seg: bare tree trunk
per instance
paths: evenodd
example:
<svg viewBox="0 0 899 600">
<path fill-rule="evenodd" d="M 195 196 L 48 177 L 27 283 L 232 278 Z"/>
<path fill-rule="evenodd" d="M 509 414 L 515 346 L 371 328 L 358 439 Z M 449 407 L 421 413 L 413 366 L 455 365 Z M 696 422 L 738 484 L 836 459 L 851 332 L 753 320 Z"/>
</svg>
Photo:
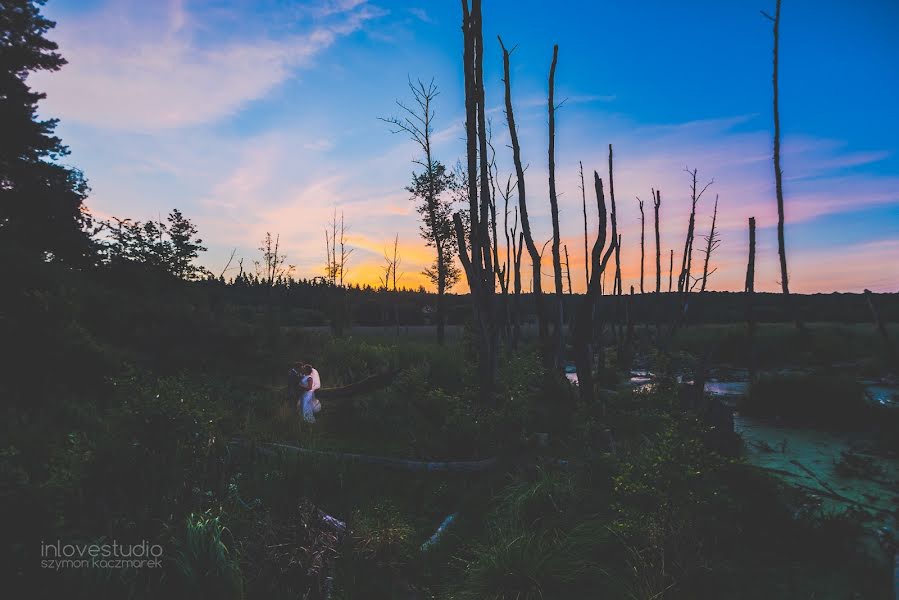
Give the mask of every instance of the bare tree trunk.
<svg viewBox="0 0 899 600">
<path fill-rule="evenodd" d="M 572 293 L 572 286 L 570 268 L 569 256 L 567 248 L 567 244 L 564 245 L 565 263 L 565 271 L 567 279 L 568 289 L 568 294 L 571 295 Z"/>
<path fill-rule="evenodd" d="M 521 221 L 522 235 L 531 259 L 533 276 L 532 283 L 532 290 L 537 314 L 540 346 L 540 350 L 545 364 L 552 364 L 548 346 L 548 327 L 542 291 L 541 255 L 533 239 L 528 218 L 524 169 L 522 165 L 520 148 L 511 97 L 510 52 L 503 44 L 502 40 L 498 37 L 503 53 L 505 97 L 505 108 L 513 154 L 513 160 L 516 172 L 518 196 L 518 205 Z"/>
<path fill-rule="evenodd" d="M 600 294 L 600 281 L 616 245 L 617 230 L 614 203 L 612 203 L 612 230 L 609 244 L 604 256 L 601 257 L 607 234 L 607 216 L 602 181 L 594 171 L 594 182 L 599 216 L 597 238 L 594 244 L 591 257 L 592 271 L 583 300 L 579 305 L 572 330 L 572 342 L 575 364 L 578 376 L 578 385 L 581 399 L 588 405 L 593 404 L 595 400 L 594 392 L 593 359 L 590 349 L 590 340 L 593 334 L 593 317 Z M 603 344 L 600 338 L 599 345 Z"/>
<path fill-rule="evenodd" d="M 399 300 L 397 284 L 398 279 L 397 274 L 398 267 L 400 260 L 398 254 L 398 234 L 396 234 L 394 243 L 392 263 L 392 279 L 394 298 L 394 309 L 395 331 L 397 337 L 399 337 L 400 330 L 399 309 Z"/>
<path fill-rule="evenodd" d="M 800 332 L 804 332 L 804 324 L 790 297 L 785 241 L 784 225 L 785 221 L 781 163 L 780 156 L 781 134 L 780 130 L 778 77 L 779 73 L 779 31 L 781 8 L 781 0 L 776 0 L 776 6 L 774 18 L 763 12 L 763 14 L 773 22 L 773 72 L 772 76 L 773 94 L 773 116 L 774 126 L 773 159 L 778 215 L 778 247 L 780 264 L 782 292 L 784 296 L 788 312 L 793 314 L 796 325 Z"/>
<path fill-rule="evenodd" d="M 669 281 L 668 290 L 669 294 L 672 290 L 673 276 L 673 264 L 674 250 L 670 249 L 669 273 Z"/>
<path fill-rule="evenodd" d="M 661 200 L 660 194 L 660 190 L 653 190 L 655 225 L 656 273 L 656 293 L 660 293 L 661 289 L 661 273 L 660 250 L 660 235 L 659 216 Z"/>
<path fill-rule="evenodd" d="M 640 278 L 639 285 L 641 294 L 644 294 L 644 273 L 645 251 L 645 218 L 643 201 L 637 198 L 640 212 L 641 227 L 640 246 L 641 253 L 640 256 L 641 259 L 640 264 Z"/>
<path fill-rule="evenodd" d="M 558 45 L 554 45 L 549 77 L 548 108 L 549 132 L 548 155 L 548 173 L 549 197 L 553 232 L 552 243 L 552 256 L 555 287 L 555 295 L 554 328 L 552 340 L 552 362 L 557 368 L 561 359 L 563 344 L 562 326 L 563 322 L 563 283 L 560 252 L 560 242 L 558 204 L 555 181 L 555 122 L 554 83 L 558 52 Z"/>
<path fill-rule="evenodd" d="M 466 108 L 466 145 L 467 155 L 470 223 L 469 244 L 465 239 L 465 230 L 460 214 L 455 214 L 453 218 L 461 261 L 470 287 L 472 304 L 479 335 L 478 371 L 481 390 L 488 403 L 492 404 L 497 362 L 497 332 L 494 313 L 495 277 L 493 269 L 488 226 L 490 197 L 483 73 L 483 46 L 481 4 L 480 0 L 472 0 L 470 13 L 467 0 L 463 0 L 463 21 L 465 98 Z M 480 196 L 478 196 L 478 179 L 480 183 Z"/>
<path fill-rule="evenodd" d="M 522 288 L 521 285 L 521 260 L 524 244 L 523 233 L 519 233 L 518 236 L 517 248 L 514 247 L 515 241 L 515 237 L 513 233 L 514 265 L 514 287 L 513 310 L 513 319 L 512 344 L 513 348 L 517 348 L 520 339 L 521 331 L 521 316 L 520 297 Z"/>
<path fill-rule="evenodd" d="M 618 240 L 616 245 L 615 256 L 616 267 L 615 274 L 614 288 L 613 290 L 616 295 L 621 296 L 623 292 L 622 291 L 621 266 L 620 251 L 622 240 L 622 234 L 618 234 Z"/>
<path fill-rule="evenodd" d="M 719 244 L 719 240 L 717 236 L 716 224 L 718 200 L 717 194 L 716 197 L 710 233 L 707 237 L 707 244 L 705 252 L 702 281 L 700 292 L 705 292 L 709 275 L 710 275 L 709 268 L 710 257 Z"/>
<path fill-rule="evenodd" d="M 588 229 L 587 214 L 586 199 L 585 184 L 583 172 L 583 164 L 579 161 L 582 196 L 584 227 L 584 252 L 585 262 L 584 266 L 585 272 L 585 286 L 589 286 L 590 274 L 590 257 L 588 245 Z"/>
<path fill-rule="evenodd" d="M 754 300 L 755 261 L 756 239 L 756 222 L 754 217 L 750 217 L 748 222 L 749 224 L 749 253 L 745 286 L 747 323 L 748 333 L 748 372 L 750 388 L 755 380 L 755 335 Z"/>
<path fill-rule="evenodd" d="M 686 172 L 691 176 L 691 208 L 685 245 L 684 254 L 682 258 L 682 268 L 678 282 L 678 291 L 682 293 L 689 293 L 691 286 L 692 253 L 695 236 L 695 223 L 696 209 L 698 202 L 703 194 L 715 180 L 711 180 L 699 191 L 697 181 L 698 169 L 688 170 L 687 168 Z"/>
</svg>

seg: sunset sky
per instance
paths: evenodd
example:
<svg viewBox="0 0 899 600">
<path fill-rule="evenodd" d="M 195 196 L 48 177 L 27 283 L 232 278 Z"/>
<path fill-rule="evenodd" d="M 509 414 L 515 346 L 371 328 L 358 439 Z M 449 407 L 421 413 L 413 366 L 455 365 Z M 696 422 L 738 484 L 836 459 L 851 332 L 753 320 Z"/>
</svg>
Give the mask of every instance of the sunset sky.
<svg viewBox="0 0 899 600">
<path fill-rule="evenodd" d="M 324 226 L 335 206 L 345 212 L 353 252 L 348 279 L 353 282 L 376 282 L 385 247 L 399 234 L 405 286 L 418 286 L 431 255 L 419 236 L 417 215 L 406 191 L 418 149 L 377 118 L 396 114 L 395 99 L 408 99 L 407 78 L 436 79 L 436 157 L 450 166 L 464 156 L 460 13 L 459 1 L 327 0 L 49 0 L 43 12 L 59 24 L 50 34 L 70 62 L 60 73 L 34 75 L 29 82 L 49 96 L 41 105 L 41 117 L 60 117 L 59 134 L 72 151 L 66 162 L 83 170 L 92 189 L 87 205 L 96 215 L 154 219 L 177 207 L 197 224 L 209 250 L 201 260 L 218 275 L 233 248 L 250 264 L 266 231 L 277 233 L 299 277 L 324 273 Z M 583 289 L 583 243 L 578 161 L 605 178 L 607 145 L 613 143 L 625 290 L 637 281 L 639 270 L 639 214 L 635 195 L 647 201 L 647 286 L 654 278 L 650 187 L 662 190 L 662 243 L 666 280 L 668 248 L 679 261 L 689 210 L 688 168 L 698 168 L 701 182 L 715 179 L 699 206 L 698 234 L 706 234 L 716 193 L 722 240 L 710 289 L 742 289 L 747 249 L 747 217 L 756 216 L 759 228 L 757 290 L 778 290 L 776 209 L 771 161 L 771 25 L 758 10 L 774 11 L 774 0 L 599 2 L 484 1 L 485 82 L 502 180 L 512 168 L 502 101 L 500 35 L 513 52 L 513 99 L 522 142 L 532 223 L 539 245 L 551 236 L 547 190 L 547 78 L 553 43 L 560 44 L 556 96 L 567 100 L 557 114 L 557 172 L 563 237 L 569 248 L 574 289 Z M 784 0 L 782 13 L 781 98 L 788 254 L 793 292 L 899 291 L 899 3 L 894 0 Z M 548 249 L 543 272 L 552 272 Z"/>
</svg>

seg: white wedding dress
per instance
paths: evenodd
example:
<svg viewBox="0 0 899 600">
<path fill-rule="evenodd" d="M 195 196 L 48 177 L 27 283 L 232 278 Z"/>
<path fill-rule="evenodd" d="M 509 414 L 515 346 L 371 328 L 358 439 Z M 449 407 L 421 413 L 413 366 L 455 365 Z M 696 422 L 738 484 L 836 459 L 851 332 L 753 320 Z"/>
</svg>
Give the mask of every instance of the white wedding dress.
<svg viewBox="0 0 899 600">
<path fill-rule="evenodd" d="M 301 383 L 304 387 L 308 385 L 311 379 L 312 384 L 309 390 L 304 391 L 301 397 L 300 402 L 304 420 L 309 423 L 315 423 L 315 414 L 321 410 L 321 405 L 314 395 L 315 391 L 321 387 L 320 377 L 318 371 L 313 368 L 311 375 L 306 375 L 302 378 Z"/>
</svg>

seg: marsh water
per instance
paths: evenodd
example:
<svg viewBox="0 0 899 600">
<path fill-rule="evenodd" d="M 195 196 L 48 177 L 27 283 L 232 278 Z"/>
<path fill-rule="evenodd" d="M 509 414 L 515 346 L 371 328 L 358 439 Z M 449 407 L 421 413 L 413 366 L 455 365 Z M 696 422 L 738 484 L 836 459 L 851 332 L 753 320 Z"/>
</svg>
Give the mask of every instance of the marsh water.
<svg viewBox="0 0 899 600">
<path fill-rule="evenodd" d="M 810 498 L 825 513 L 848 510 L 858 511 L 863 517 L 872 551 L 877 552 L 878 540 L 887 532 L 896 529 L 896 513 L 899 508 L 899 457 L 870 454 L 870 432 L 836 433 L 809 427 L 791 426 L 769 419 L 747 417 L 734 412 L 734 430 L 743 440 L 745 461 L 767 470 L 786 483 L 808 492 Z M 705 393 L 736 409 L 740 399 L 748 393 L 748 378 L 745 370 L 717 371 L 705 384 Z M 869 403 L 899 409 L 899 385 L 886 381 L 859 379 Z M 837 466 L 847 454 L 871 463 L 876 473 L 869 476 L 848 476 L 840 473 Z M 634 370 L 621 389 L 648 390 L 654 385 L 654 376 L 650 371 Z M 566 375 L 571 382 L 577 384 L 577 375 L 566 368 Z M 693 383 L 680 376 L 679 383 Z"/>
</svg>

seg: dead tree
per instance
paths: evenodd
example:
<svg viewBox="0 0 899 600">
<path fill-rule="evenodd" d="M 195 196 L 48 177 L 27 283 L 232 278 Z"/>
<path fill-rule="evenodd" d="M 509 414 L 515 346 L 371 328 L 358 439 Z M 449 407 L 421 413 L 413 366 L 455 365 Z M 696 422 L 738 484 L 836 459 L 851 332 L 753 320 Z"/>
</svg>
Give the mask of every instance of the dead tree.
<svg viewBox="0 0 899 600">
<path fill-rule="evenodd" d="M 498 241 L 495 212 L 495 199 L 493 210 L 494 258 L 495 268 L 500 285 L 503 310 L 505 315 L 503 328 L 505 339 L 507 343 L 511 340 L 512 318 L 512 311 L 509 300 L 509 291 L 511 279 L 512 261 L 511 256 L 512 252 L 510 244 L 510 231 L 508 225 L 508 218 L 509 214 L 508 207 L 511 194 L 511 174 L 507 180 L 505 188 L 500 193 L 504 200 L 503 221 L 503 229 L 506 242 L 505 247 L 505 256 L 502 266 L 499 266 L 498 249 Z"/>
<path fill-rule="evenodd" d="M 618 238 L 615 251 L 615 277 L 613 285 L 613 293 L 618 296 L 622 295 L 621 263 L 620 256 L 620 250 L 622 242 L 622 234 L 618 234 Z"/>
<path fill-rule="evenodd" d="M 669 276 L 668 293 L 672 292 L 673 276 L 673 264 L 674 250 L 670 249 L 669 272 Z"/>
<path fill-rule="evenodd" d="M 464 46 L 463 55 L 466 120 L 466 145 L 470 225 L 466 244 L 466 233 L 460 213 L 454 214 L 453 218 L 460 258 L 469 286 L 478 335 L 478 373 L 482 393 L 487 401 L 492 404 L 497 364 L 498 338 L 494 315 L 495 275 L 492 265 L 491 244 L 488 227 L 490 198 L 485 99 L 483 81 L 483 46 L 481 0 L 472 0 L 470 10 L 468 0 L 464 0 L 462 25 Z"/>
<path fill-rule="evenodd" d="M 520 337 L 521 327 L 521 318 L 520 297 L 522 288 L 521 271 L 521 260 L 524 243 L 523 234 L 517 231 L 518 225 L 518 212 L 516 206 L 514 223 L 513 227 L 510 231 L 511 236 L 513 263 L 513 287 L 512 310 L 512 347 L 517 348 Z"/>
<path fill-rule="evenodd" d="M 558 51 L 558 45 L 554 45 L 549 77 L 548 106 L 549 133 L 548 154 L 548 179 L 550 208 L 553 232 L 552 241 L 552 255 L 555 290 L 555 308 L 553 317 L 554 325 L 552 341 L 552 360 L 554 365 L 558 367 L 561 359 L 563 344 L 563 283 L 560 250 L 560 241 L 558 207 L 558 200 L 555 182 L 555 115 L 556 107 L 554 99 L 554 85 Z"/>
<path fill-rule="evenodd" d="M 585 262 L 584 266 L 585 272 L 585 286 L 589 284 L 590 270 L 590 257 L 588 243 L 588 233 L 587 210 L 585 184 L 583 172 L 583 164 L 579 160 L 580 174 L 580 188 L 582 192 L 583 219 L 584 223 L 584 256 Z"/>
<path fill-rule="evenodd" d="M 621 285 L 620 253 L 621 241 L 621 236 L 619 233 L 615 247 L 615 260 L 616 264 L 615 277 L 613 284 L 613 293 L 617 293 L 618 296 L 622 294 Z M 609 176 L 609 187 L 611 203 L 614 207 L 615 201 L 614 192 L 613 169 L 613 153 L 612 144 L 609 144 L 609 156 L 608 160 Z M 616 218 L 614 209 L 612 212 L 612 219 Z M 617 223 L 616 228 L 617 231 Z"/>
<path fill-rule="evenodd" d="M 286 264 L 287 256 L 280 251 L 280 235 L 277 234 L 273 237 L 270 232 L 266 232 L 259 249 L 263 253 L 262 261 L 254 261 L 257 275 L 262 281 L 270 287 L 273 287 L 277 281 L 291 274 L 295 266 Z"/>
<path fill-rule="evenodd" d="M 514 48 L 510 51 L 504 45 L 500 37 L 498 38 L 503 54 L 505 101 L 505 109 L 513 154 L 513 160 L 516 172 L 518 197 L 518 206 L 521 222 L 522 235 L 531 259 L 533 276 L 532 281 L 532 291 L 537 315 L 540 347 L 542 356 L 545 364 L 552 363 L 548 350 L 548 326 L 542 290 L 541 254 L 533 240 L 527 210 L 525 181 L 517 130 L 515 125 L 511 94 L 510 55 Z"/>
<path fill-rule="evenodd" d="M 687 232 L 682 260 L 682 267 L 678 281 L 678 291 L 681 293 L 686 293 L 690 290 L 691 280 L 690 276 L 692 264 L 692 254 L 695 231 L 695 220 L 697 204 L 703 194 L 715 180 L 710 180 L 700 191 L 698 188 L 697 179 L 698 169 L 691 170 L 684 169 L 691 177 L 691 211 L 689 219 Z"/>
<path fill-rule="evenodd" d="M 600 293 L 600 284 L 602 276 L 616 246 L 617 232 L 614 200 L 611 204 L 611 234 L 608 247 L 603 255 L 607 234 L 607 213 L 602 181 L 594 170 L 594 183 L 597 201 L 598 219 L 597 237 L 594 243 L 591 256 L 591 272 L 584 297 L 578 307 L 572 332 L 572 342 L 578 379 L 578 386 L 581 400 L 590 406 L 595 402 L 593 370 L 593 357 L 590 348 L 590 341 L 593 334 L 593 315 Z"/>
<path fill-rule="evenodd" d="M 639 285 L 641 294 L 644 294 L 644 273 L 645 251 L 645 225 L 644 202 L 638 198 L 637 199 L 640 212 L 641 227 L 640 246 L 641 251 L 640 256 L 640 278 Z"/>
<path fill-rule="evenodd" d="M 398 252 L 398 234 L 396 234 L 391 255 L 386 249 L 384 250 L 385 266 L 385 277 L 383 281 L 385 285 L 385 290 L 392 282 L 395 333 L 398 338 L 400 332 L 399 309 L 398 282 L 401 278 L 402 274 L 398 275 L 398 269 L 402 259 Z"/>
<path fill-rule="evenodd" d="M 326 279 L 331 285 L 340 286 L 344 285 L 345 276 L 348 271 L 347 265 L 354 249 L 347 247 L 346 230 L 344 215 L 342 210 L 338 219 L 337 210 L 335 206 L 331 222 L 325 230 L 326 242 Z"/>
<path fill-rule="evenodd" d="M 567 244 L 564 245 L 565 263 L 565 271 L 567 279 L 568 289 L 568 294 L 571 295 L 572 293 L 572 286 L 570 268 L 569 254 L 567 248 Z"/>
<path fill-rule="evenodd" d="M 653 190 L 655 225 L 655 234 L 656 278 L 656 293 L 660 293 L 661 289 L 661 273 L 660 250 L 660 240 L 659 215 L 661 202 L 660 191 L 658 190 Z"/>
<path fill-rule="evenodd" d="M 749 252 L 745 285 L 746 303 L 746 310 L 748 341 L 748 372 L 751 394 L 751 387 L 755 379 L 755 353 L 754 349 L 755 333 L 754 304 L 755 255 L 756 245 L 756 222 L 754 217 L 750 217 L 748 221 L 749 227 Z"/>
<path fill-rule="evenodd" d="M 773 160 L 776 196 L 778 212 L 778 248 L 780 264 L 782 292 L 784 296 L 788 311 L 793 313 L 796 325 L 800 332 L 804 332 L 804 324 L 790 297 L 784 230 L 785 221 L 781 162 L 780 158 L 781 134 L 780 130 L 778 77 L 779 73 L 779 31 L 781 8 L 781 0 L 776 0 L 775 14 L 773 17 L 762 10 L 763 15 L 773 23 L 773 72 L 772 76 L 773 96 L 773 119 L 774 123 Z"/>
<path fill-rule="evenodd" d="M 700 292 L 705 292 L 707 285 L 708 277 L 715 272 L 717 268 L 713 269 L 710 273 L 709 268 L 710 258 L 713 252 L 717 249 L 720 244 L 720 237 L 716 228 L 716 224 L 718 200 L 718 196 L 716 193 L 716 197 L 713 214 L 710 232 L 707 236 L 703 236 L 707 243 L 704 252 L 704 261 L 702 281 L 701 285 Z"/>
</svg>

